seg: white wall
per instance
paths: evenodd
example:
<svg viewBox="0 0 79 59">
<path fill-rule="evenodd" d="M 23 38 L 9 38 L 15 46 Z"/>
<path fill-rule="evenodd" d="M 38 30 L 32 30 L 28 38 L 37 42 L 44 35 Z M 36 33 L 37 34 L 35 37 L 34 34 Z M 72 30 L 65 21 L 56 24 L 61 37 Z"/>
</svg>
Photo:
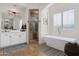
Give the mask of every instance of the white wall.
<svg viewBox="0 0 79 59">
<path fill-rule="evenodd" d="M 52 5 L 49 9 L 49 26 L 48 31 L 50 35 L 62 36 L 67 37 L 72 37 L 79 38 L 78 35 L 79 37 L 79 6 L 78 8 L 79 4 L 69 3 L 59 3 L 61 4 L 56 4 Z M 61 12 L 66 10 L 70 10 L 71 9 L 75 9 L 75 27 L 71 30 L 63 30 L 62 28 L 61 33 L 59 33 L 55 31 L 54 32 L 53 21 L 53 14 L 59 12 Z"/>
<path fill-rule="evenodd" d="M 41 34 L 40 32 L 41 36 L 41 39 L 39 40 L 40 44 L 43 43 L 44 43 L 44 41 L 42 37 L 43 37 L 43 35 L 47 34 L 47 24 L 44 23 L 44 19 L 46 18 L 48 10 L 46 7 L 45 10 L 44 8 L 41 12 L 41 16 L 40 14 L 41 18 L 41 22 L 40 26 L 41 24 L 40 30 Z"/>
<path fill-rule="evenodd" d="M 0 30 L 1 28 L 1 24 L 2 16 L 0 11 Z"/>
<path fill-rule="evenodd" d="M 46 34 L 48 34 L 48 23 L 47 25 L 44 21 L 45 19 L 49 20 L 49 10 L 50 6 L 54 5 L 52 4 L 48 4 L 46 7 L 41 10 L 40 15 L 41 20 L 40 21 L 40 27 L 41 25 L 40 30 L 41 34 L 40 32 L 41 37 L 40 41 L 39 39 L 40 44 L 44 43 L 43 36 Z"/>
</svg>

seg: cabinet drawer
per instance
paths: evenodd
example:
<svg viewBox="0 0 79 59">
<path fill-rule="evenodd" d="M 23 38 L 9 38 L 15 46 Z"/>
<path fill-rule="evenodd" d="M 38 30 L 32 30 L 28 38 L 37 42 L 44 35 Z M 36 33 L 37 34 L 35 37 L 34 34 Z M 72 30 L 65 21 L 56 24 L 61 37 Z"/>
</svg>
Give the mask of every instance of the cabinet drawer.
<svg viewBox="0 0 79 59">
<path fill-rule="evenodd" d="M 10 42 L 9 38 L 7 38 L 3 37 L 1 40 L 1 47 L 5 47 L 10 46 Z"/>
</svg>

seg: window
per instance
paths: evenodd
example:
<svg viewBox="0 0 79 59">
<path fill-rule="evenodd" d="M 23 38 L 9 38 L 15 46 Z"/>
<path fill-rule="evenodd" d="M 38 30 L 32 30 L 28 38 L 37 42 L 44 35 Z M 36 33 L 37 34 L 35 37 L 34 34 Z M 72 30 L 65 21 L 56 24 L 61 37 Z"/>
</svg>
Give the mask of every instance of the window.
<svg viewBox="0 0 79 59">
<path fill-rule="evenodd" d="M 55 13 L 53 17 L 54 19 L 54 27 L 58 28 L 61 27 L 62 23 L 61 25 L 61 19 L 62 21 L 61 17 L 61 13 L 56 13 L 56 15 Z"/>
<path fill-rule="evenodd" d="M 65 11 L 61 13 L 57 13 L 53 15 L 53 18 L 54 22 L 53 20 L 54 26 L 54 27 L 60 29 L 58 28 L 62 28 L 61 27 L 66 29 L 70 29 L 74 28 L 74 9 L 66 11 Z"/>
<path fill-rule="evenodd" d="M 72 10 L 70 10 L 63 12 L 63 28 L 73 28 L 74 26 L 74 9 Z"/>
</svg>

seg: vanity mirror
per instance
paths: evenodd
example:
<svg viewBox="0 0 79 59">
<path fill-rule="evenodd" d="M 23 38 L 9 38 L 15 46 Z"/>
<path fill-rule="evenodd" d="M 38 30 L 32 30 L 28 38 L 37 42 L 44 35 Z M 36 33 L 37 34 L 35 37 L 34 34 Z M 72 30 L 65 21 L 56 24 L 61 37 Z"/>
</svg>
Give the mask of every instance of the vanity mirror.
<svg viewBox="0 0 79 59">
<path fill-rule="evenodd" d="M 4 18 L 4 25 L 3 23 L 4 29 L 13 29 L 13 19 L 6 18 L 5 20 Z"/>
<path fill-rule="evenodd" d="M 17 15 L 13 16 L 8 14 L 9 13 L 5 14 L 7 13 L 3 13 L 2 16 L 1 28 L 4 30 L 20 30 L 22 25 L 22 16 L 21 15 Z"/>
</svg>

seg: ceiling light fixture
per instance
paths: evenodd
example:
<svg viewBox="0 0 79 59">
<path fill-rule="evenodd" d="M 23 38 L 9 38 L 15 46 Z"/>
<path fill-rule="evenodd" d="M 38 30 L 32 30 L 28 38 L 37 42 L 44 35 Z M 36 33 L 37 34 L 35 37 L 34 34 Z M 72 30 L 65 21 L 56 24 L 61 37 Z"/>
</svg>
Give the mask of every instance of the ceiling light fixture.
<svg viewBox="0 0 79 59">
<path fill-rule="evenodd" d="M 20 14 L 20 12 L 16 5 L 14 5 L 8 10 L 8 14 L 12 16 L 16 16 Z"/>
</svg>

